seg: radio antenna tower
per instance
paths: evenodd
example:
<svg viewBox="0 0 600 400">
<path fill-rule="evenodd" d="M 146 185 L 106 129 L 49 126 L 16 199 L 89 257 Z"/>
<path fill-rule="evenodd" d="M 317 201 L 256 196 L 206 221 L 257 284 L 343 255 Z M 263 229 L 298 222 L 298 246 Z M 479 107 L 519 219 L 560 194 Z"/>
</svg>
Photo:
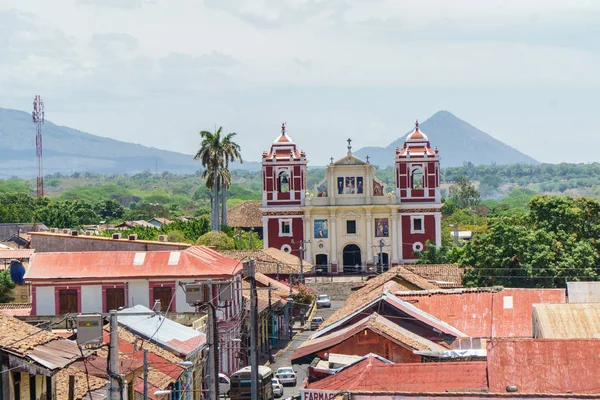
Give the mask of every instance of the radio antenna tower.
<svg viewBox="0 0 600 400">
<path fill-rule="evenodd" d="M 36 151 L 38 175 L 36 181 L 37 197 L 44 197 L 44 181 L 43 166 L 42 125 L 44 122 L 45 117 L 44 104 L 39 95 L 35 95 L 33 103 L 33 107 L 32 118 L 35 125 L 36 123 Z"/>
</svg>

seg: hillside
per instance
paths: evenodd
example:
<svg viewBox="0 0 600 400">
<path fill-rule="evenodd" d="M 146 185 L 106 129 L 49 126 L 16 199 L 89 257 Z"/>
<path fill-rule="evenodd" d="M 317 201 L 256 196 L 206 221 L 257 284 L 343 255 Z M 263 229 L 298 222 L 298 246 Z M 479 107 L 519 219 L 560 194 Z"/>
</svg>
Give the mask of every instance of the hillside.
<svg viewBox="0 0 600 400">
<path fill-rule="evenodd" d="M 443 167 L 453 167 L 462 166 L 464 162 L 470 162 L 476 165 L 495 164 L 501 165 L 518 163 L 529 164 L 539 164 L 536 160 L 500 141 L 446 111 L 440 111 L 419 125 L 421 129 L 427 135 L 432 145 L 438 147 L 441 155 L 441 163 Z M 356 155 L 363 159 L 368 155 L 372 160 L 376 160 L 381 168 L 393 165 L 395 149 L 403 146 L 406 134 L 394 141 L 386 147 L 366 147 L 356 151 Z"/>
<path fill-rule="evenodd" d="M 201 168 L 198 161 L 193 160 L 192 155 L 162 150 L 137 144 L 129 143 L 94 135 L 67 127 L 56 125 L 46 120 L 43 129 L 44 159 L 44 170 L 46 174 L 82 172 L 103 173 L 134 173 L 146 170 L 168 171 L 174 173 L 192 173 Z M 30 177 L 36 175 L 35 144 L 35 126 L 32 122 L 30 114 L 22 111 L 0 108 L 0 178 L 13 176 Z M 243 163 L 244 169 L 257 169 L 256 163 Z"/>
</svg>

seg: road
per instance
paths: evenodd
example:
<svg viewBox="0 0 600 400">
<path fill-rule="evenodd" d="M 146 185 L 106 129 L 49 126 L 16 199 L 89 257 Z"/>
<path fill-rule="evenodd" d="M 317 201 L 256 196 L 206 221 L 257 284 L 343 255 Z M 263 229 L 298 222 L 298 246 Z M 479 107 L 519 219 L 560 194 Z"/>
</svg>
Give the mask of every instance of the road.
<svg viewBox="0 0 600 400">
<path fill-rule="evenodd" d="M 307 330 L 298 333 L 292 342 L 280 356 L 275 359 L 275 362 L 270 365 L 270 367 L 275 374 L 279 367 L 292 366 L 297 373 L 297 384 L 295 387 L 287 386 L 284 387 L 284 391 L 283 398 L 289 397 L 299 392 L 299 389 L 308 373 L 308 368 L 309 364 L 301 364 L 291 365 L 290 357 L 293 353 L 314 331 Z M 317 309 L 315 316 L 319 316 L 326 319 L 345 303 L 342 301 L 332 301 L 332 305 L 331 308 L 321 309 Z"/>
</svg>

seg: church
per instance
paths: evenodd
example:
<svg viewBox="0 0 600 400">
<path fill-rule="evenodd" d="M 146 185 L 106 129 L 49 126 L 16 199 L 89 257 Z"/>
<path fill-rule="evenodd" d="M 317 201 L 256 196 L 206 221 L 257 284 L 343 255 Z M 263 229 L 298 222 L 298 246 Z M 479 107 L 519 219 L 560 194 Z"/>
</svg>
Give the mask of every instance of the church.
<svg viewBox="0 0 600 400">
<path fill-rule="evenodd" d="M 439 173 L 440 160 L 437 148 L 432 149 L 426 134 L 420 131 L 417 121 L 413 130 L 406 138 L 403 147 L 395 151 L 395 186 L 390 188 L 376 177 L 376 168 L 368 161 L 357 158 L 352 152 L 351 140 L 348 139 L 346 155 L 336 161 L 332 158 L 325 172 L 325 178 L 313 188 L 307 188 L 307 158 L 288 134 L 284 123 L 279 135 L 262 157 L 262 217 L 264 248 L 273 247 L 302 257 L 322 270 L 332 274 L 372 271 L 381 266 L 384 270 L 392 266 L 417 261 L 416 253 L 423 250 L 427 240 L 441 246 L 441 203 Z"/>
</svg>

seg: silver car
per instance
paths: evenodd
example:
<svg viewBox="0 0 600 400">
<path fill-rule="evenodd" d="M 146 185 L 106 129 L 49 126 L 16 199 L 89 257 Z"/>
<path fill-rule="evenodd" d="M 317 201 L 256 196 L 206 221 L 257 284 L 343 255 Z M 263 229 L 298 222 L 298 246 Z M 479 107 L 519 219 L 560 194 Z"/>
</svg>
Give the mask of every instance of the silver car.
<svg viewBox="0 0 600 400">
<path fill-rule="evenodd" d="M 275 375 L 277 379 L 281 382 L 282 385 L 290 384 L 294 386 L 296 386 L 297 382 L 297 378 L 296 371 L 294 371 L 292 367 L 282 367 L 277 369 L 277 371 Z"/>
<path fill-rule="evenodd" d="M 276 378 L 272 378 L 272 383 L 273 393 L 276 398 L 283 396 L 283 386 L 280 381 Z"/>
<path fill-rule="evenodd" d="M 322 295 L 318 295 L 316 302 L 317 306 L 317 308 L 330 308 L 331 306 L 331 301 L 329 296 L 324 294 Z"/>
</svg>

